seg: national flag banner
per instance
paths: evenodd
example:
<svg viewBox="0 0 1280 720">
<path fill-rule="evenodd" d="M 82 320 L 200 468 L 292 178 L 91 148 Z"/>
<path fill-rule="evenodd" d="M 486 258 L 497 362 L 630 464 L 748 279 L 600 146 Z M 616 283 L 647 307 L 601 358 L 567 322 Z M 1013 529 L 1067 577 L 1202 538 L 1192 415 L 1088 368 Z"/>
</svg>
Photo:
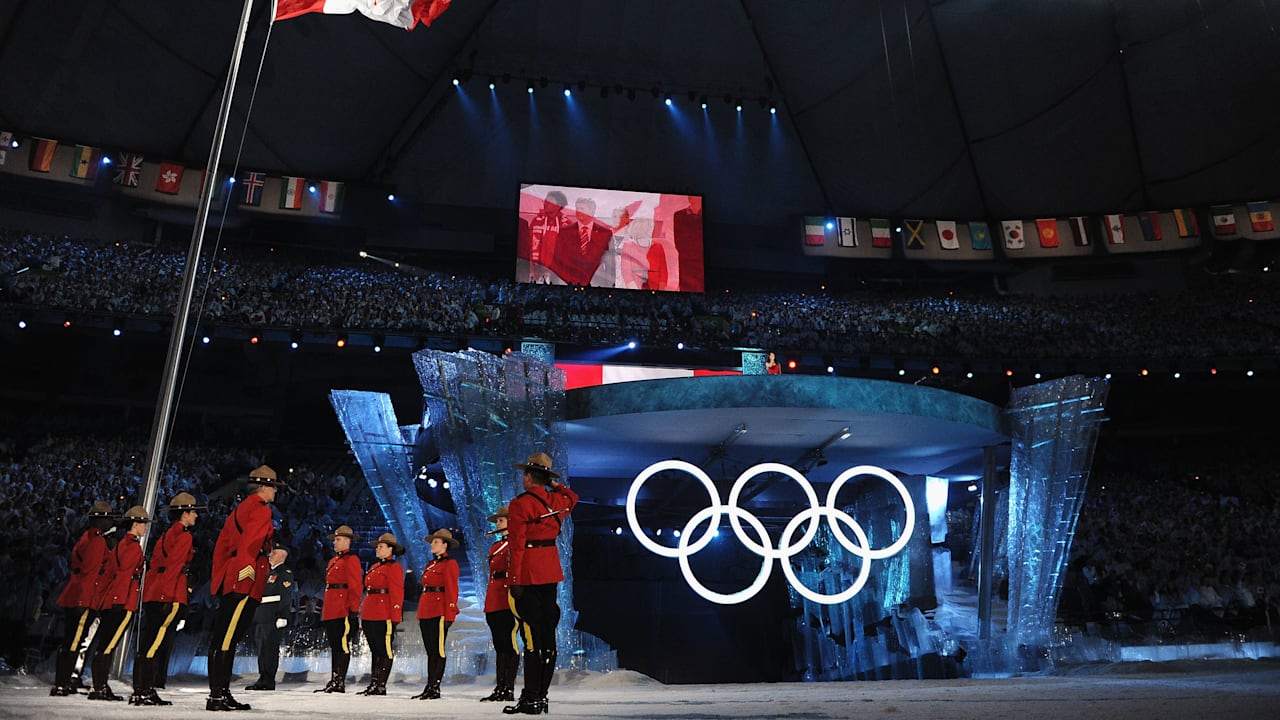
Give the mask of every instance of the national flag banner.
<svg viewBox="0 0 1280 720">
<path fill-rule="evenodd" d="M 1037 230 L 1040 238 L 1040 247 L 1050 249 L 1059 247 L 1059 240 L 1056 217 L 1046 219 L 1036 219 Z"/>
<path fill-rule="evenodd" d="M 1078 247 L 1089 246 L 1090 242 L 1087 225 L 1087 217 L 1083 216 L 1074 216 L 1069 219 L 1069 225 L 1073 238 L 1074 245 Z"/>
<path fill-rule="evenodd" d="M 112 183 L 126 187 L 139 187 L 144 156 L 130 153 L 121 153 L 116 162 L 115 171 L 112 178 Z"/>
<path fill-rule="evenodd" d="M 159 168 L 155 191 L 163 193 L 177 195 L 180 190 L 182 178 L 185 168 L 180 164 L 168 162 L 162 162 Z"/>
<path fill-rule="evenodd" d="M 991 232 L 989 227 L 986 222 L 974 221 L 969 223 L 969 229 L 972 249 L 976 251 L 989 251 L 992 249 L 991 242 Z"/>
<path fill-rule="evenodd" d="M 340 182 L 328 181 L 322 181 L 319 188 L 320 196 L 320 211 L 326 213 L 339 213 L 341 209 L 344 192 L 344 184 Z"/>
<path fill-rule="evenodd" d="M 926 249 L 926 244 L 923 236 L 924 220 L 904 220 L 904 245 L 906 249 L 915 250 L 921 250 Z"/>
<path fill-rule="evenodd" d="M 53 158 L 57 145 L 57 141 L 43 138 L 32 138 L 32 145 L 30 150 L 29 167 L 30 171 L 47 173 L 51 171 Z"/>
<path fill-rule="evenodd" d="M 358 12 L 370 19 L 410 30 L 420 23 L 427 27 L 450 6 L 451 0 L 277 0 L 274 20 L 284 20 L 308 13 L 347 14 Z"/>
<path fill-rule="evenodd" d="M 1179 236 L 1183 238 L 1192 237 L 1198 237 L 1200 233 L 1196 216 L 1193 209 L 1175 209 L 1173 213 Z"/>
<path fill-rule="evenodd" d="M 1140 212 L 1138 216 L 1140 226 L 1144 239 L 1149 242 L 1162 241 L 1163 237 L 1160 221 L 1160 213 L 1153 211 Z"/>
<path fill-rule="evenodd" d="M 260 206 L 261 200 L 266 178 L 266 174 L 262 172 L 247 171 L 243 173 L 241 180 L 241 189 L 238 195 L 241 204 L 253 206 Z"/>
<path fill-rule="evenodd" d="M 7 155 L 12 142 L 12 132 L 0 132 L 0 166 L 5 165 L 7 161 Z"/>
<path fill-rule="evenodd" d="M 1106 214 L 1104 220 L 1109 244 L 1116 245 L 1125 243 L 1125 234 L 1122 214 Z"/>
<path fill-rule="evenodd" d="M 1255 232 L 1270 232 L 1275 230 L 1275 227 L 1269 203 L 1265 201 L 1251 202 L 1246 203 L 1246 208 L 1250 218 L 1252 230 Z"/>
<path fill-rule="evenodd" d="M 81 145 L 76 145 L 72 157 L 69 176 L 75 178 L 90 180 L 96 179 L 102 155 L 101 150 L 97 148 Z"/>
<path fill-rule="evenodd" d="M 826 237 L 825 219 L 820 217 L 806 216 L 804 219 L 805 224 L 804 231 L 804 241 L 806 246 L 824 246 Z"/>
<path fill-rule="evenodd" d="M 1019 220 L 1002 221 L 1002 230 L 1005 248 L 1010 250 L 1025 249 L 1025 241 L 1023 221 Z"/>
<path fill-rule="evenodd" d="M 892 248 L 892 238 L 890 228 L 889 219 L 873 218 L 869 220 L 872 233 L 872 246 L 878 248 Z"/>
<path fill-rule="evenodd" d="M 856 222 L 854 218 L 848 217 L 837 218 L 839 233 L 837 237 L 838 246 L 852 248 L 857 247 L 858 243 L 856 231 Z"/>
<path fill-rule="evenodd" d="M 1234 207 L 1231 205 L 1220 205 L 1211 207 L 1210 211 L 1214 229 L 1214 234 L 1219 237 L 1224 237 L 1237 234 L 1237 227 Z"/>
<path fill-rule="evenodd" d="M 281 184 L 279 200 L 279 205 L 280 209 L 300 210 L 302 205 L 302 200 L 305 189 L 305 179 L 300 177 L 285 176 L 281 178 Z"/>
<path fill-rule="evenodd" d="M 955 221 L 936 221 L 936 227 L 941 248 L 943 249 L 950 250 L 959 250 L 959 241 Z"/>
</svg>

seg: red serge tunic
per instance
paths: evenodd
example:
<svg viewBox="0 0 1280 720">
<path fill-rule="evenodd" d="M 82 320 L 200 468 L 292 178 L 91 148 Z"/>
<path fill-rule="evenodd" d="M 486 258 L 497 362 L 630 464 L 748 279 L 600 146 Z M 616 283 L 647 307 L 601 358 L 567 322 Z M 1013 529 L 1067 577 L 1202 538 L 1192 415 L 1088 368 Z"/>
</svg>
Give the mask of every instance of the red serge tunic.
<svg viewBox="0 0 1280 720">
<path fill-rule="evenodd" d="M 325 583 L 326 583 L 322 609 L 322 621 L 340 619 L 359 612 L 361 603 L 361 590 L 363 586 L 363 572 L 359 558 L 348 552 L 341 552 L 331 558 L 326 568 Z"/>
<path fill-rule="evenodd" d="M 214 596 L 233 593 L 248 595 L 256 600 L 261 600 L 269 571 L 269 556 L 274 529 L 269 504 L 258 495 L 253 494 L 243 500 L 229 515 L 217 539 L 213 555 L 210 592 Z"/>
<path fill-rule="evenodd" d="M 458 615 L 459 579 L 459 568 L 456 560 L 446 553 L 428 562 L 421 575 L 423 591 L 419 601 L 418 618 L 423 619 L 442 617 L 447 621 L 454 621 Z"/>
<path fill-rule="evenodd" d="M 537 486 L 517 496 L 509 505 L 508 538 L 510 542 L 511 560 L 509 584 L 522 586 L 555 583 L 560 582 L 564 577 L 555 541 L 563 521 L 576 505 L 578 494 L 563 484 L 555 489 L 548 486 Z M 541 517 L 552 511 L 563 511 L 551 517 Z"/>
<path fill-rule="evenodd" d="M 102 609 L 122 608 L 136 613 L 140 608 L 140 586 L 143 573 L 143 554 L 139 538 L 131 533 L 126 533 L 112 553 L 115 557 L 115 572 L 104 596 Z"/>
<path fill-rule="evenodd" d="M 66 608 L 98 608 L 96 587 L 103 573 L 109 551 L 102 531 L 96 528 L 90 528 L 84 532 L 73 548 L 71 560 L 71 575 L 64 589 L 57 599 L 57 605 Z"/>
<path fill-rule="evenodd" d="M 365 595 L 361 612 L 362 620 L 401 622 L 403 615 L 404 589 L 405 574 L 403 568 L 397 561 L 390 559 L 381 559 L 371 565 L 364 578 Z"/>
<path fill-rule="evenodd" d="M 486 613 L 510 609 L 508 595 L 509 588 L 510 546 L 508 539 L 504 538 L 493 543 L 488 553 L 489 576 L 484 605 L 484 609 Z"/>
<path fill-rule="evenodd" d="M 159 540 L 154 548 L 143 586 L 143 602 L 179 603 L 184 605 L 188 603 L 189 579 L 185 571 L 194 556 L 193 541 L 187 528 L 180 522 L 175 522 Z"/>
</svg>

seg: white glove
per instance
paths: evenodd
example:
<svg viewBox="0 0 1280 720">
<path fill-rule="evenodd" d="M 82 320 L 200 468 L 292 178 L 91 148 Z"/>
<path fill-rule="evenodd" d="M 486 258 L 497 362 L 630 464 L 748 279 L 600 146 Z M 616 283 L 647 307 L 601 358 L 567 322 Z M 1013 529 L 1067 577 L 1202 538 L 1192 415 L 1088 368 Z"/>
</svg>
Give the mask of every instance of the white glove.
<svg viewBox="0 0 1280 720">
<path fill-rule="evenodd" d="M 181 632 L 185 626 L 185 619 L 181 619 L 175 627 L 175 632 Z"/>
<path fill-rule="evenodd" d="M 277 618 L 275 624 L 276 628 L 285 628 L 287 624 L 287 620 L 284 618 Z"/>
</svg>

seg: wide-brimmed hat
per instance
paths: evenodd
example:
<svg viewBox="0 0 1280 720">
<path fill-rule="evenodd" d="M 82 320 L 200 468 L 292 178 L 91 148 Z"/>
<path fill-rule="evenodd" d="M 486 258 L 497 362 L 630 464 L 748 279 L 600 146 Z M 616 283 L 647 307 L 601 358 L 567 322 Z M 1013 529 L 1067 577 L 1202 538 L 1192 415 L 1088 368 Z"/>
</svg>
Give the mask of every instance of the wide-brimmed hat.
<svg viewBox="0 0 1280 720">
<path fill-rule="evenodd" d="M 371 546 L 375 547 L 379 544 L 386 544 L 391 547 L 394 555 L 398 556 L 404 554 L 405 550 L 404 546 L 398 543 L 396 536 L 388 532 L 380 535 L 376 540 L 371 543 Z"/>
<path fill-rule="evenodd" d="M 488 516 L 487 520 L 492 523 L 497 521 L 498 518 L 505 518 L 509 517 L 509 505 L 504 504 L 492 515 Z"/>
<path fill-rule="evenodd" d="M 561 476 L 552 470 L 552 460 L 548 454 L 540 452 L 530 456 L 525 464 L 516 463 L 514 467 L 527 471 L 532 470 L 544 473 L 551 478 L 558 478 Z"/>
<path fill-rule="evenodd" d="M 207 509 L 205 505 L 199 503 L 195 497 L 191 494 L 186 492 L 181 492 L 172 498 L 169 504 L 169 510 L 181 510 L 185 511 L 194 510 L 202 510 Z"/>
<path fill-rule="evenodd" d="M 152 522 L 143 506 L 138 505 L 130 508 L 121 519 L 124 521 L 146 523 Z"/>
<path fill-rule="evenodd" d="M 460 542 L 453 538 L 453 536 L 450 530 L 442 528 L 423 538 L 429 543 L 435 539 L 440 539 L 444 541 L 449 548 L 456 548 Z"/>
<path fill-rule="evenodd" d="M 264 464 L 249 472 L 249 482 L 256 485 L 273 487 L 281 489 L 289 489 L 288 485 L 279 479 L 275 470 Z"/>
<path fill-rule="evenodd" d="M 349 525 L 341 525 L 333 533 L 328 535 L 327 539 L 332 540 L 336 537 L 345 537 L 352 540 L 356 538 L 354 531 Z"/>
<path fill-rule="evenodd" d="M 89 510 L 87 517 L 91 519 L 96 518 L 114 518 L 114 514 L 111 505 L 104 501 L 98 501 L 93 504 Z"/>
</svg>

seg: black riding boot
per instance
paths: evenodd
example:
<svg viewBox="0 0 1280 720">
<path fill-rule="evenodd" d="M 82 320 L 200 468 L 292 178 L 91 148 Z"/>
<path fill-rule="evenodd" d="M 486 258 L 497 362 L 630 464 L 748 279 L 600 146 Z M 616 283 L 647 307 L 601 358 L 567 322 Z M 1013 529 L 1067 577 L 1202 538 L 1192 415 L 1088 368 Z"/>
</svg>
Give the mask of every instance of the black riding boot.
<svg viewBox="0 0 1280 720">
<path fill-rule="evenodd" d="M 108 684 L 111 656 L 104 654 L 95 654 L 91 662 L 93 688 L 88 695 L 89 700 L 122 701 L 126 699 L 113 693 Z"/>
<path fill-rule="evenodd" d="M 539 655 L 538 651 L 527 650 L 524 654 L 524 687 L 516 704 L 511 706 L 506 706 L 502 709 L 504 714 L 542 714 L 546 712 L 546 706 L 539 694 L 543 685 L 542 673 L 544 665 L 539 661 Z"/>
<path fill-rule="evenodd" d="M 59 649 L 56 660 L 54 685 L 50 692 L 50 696 L 66 696 L 76 694 L 71 678 L 74 668 L 77 652 Z"/>
<path fill-rule="evenodd" d="M 519 655 L 512 652 L 502 652 L 495 655 L 496 675 L 494 691 L 488 696 L 481 698 L 481 701 L 511 701 L 515 700 L 514 691 L 514 685 L 519 663 Z"/>
<path fill-rule="evenodd" d="M 441 695 L 440 689 L 446 663 L 446 659 L 438 656 L 430 652 L 427 657 L 428 665 L 428 676 L 426 685 L 421 693 L 412 697 L 411 699 L 439 699 Z"/>
</svg>

